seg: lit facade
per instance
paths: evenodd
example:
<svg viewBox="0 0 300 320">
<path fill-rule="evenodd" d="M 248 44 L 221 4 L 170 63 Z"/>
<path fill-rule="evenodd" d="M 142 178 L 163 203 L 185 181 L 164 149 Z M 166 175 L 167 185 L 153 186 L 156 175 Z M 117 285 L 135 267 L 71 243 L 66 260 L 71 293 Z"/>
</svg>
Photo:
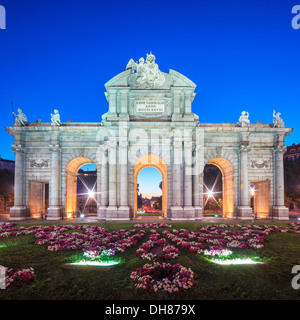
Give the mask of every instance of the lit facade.
<svg viewBox="0 0 300 320">
<path fill-rule="evenodd" d="M 141 58 L 137 64 L 132 59 L 128 64 L 126 70 L 113 78 L 105 84 L 108 110 L 102 117 L 102 121 L 91 123 L 62 123 L 58 120 L 47 123 L 16 122 L 15 126 L 5 128 L 15 139 L 13 147 L 16 161 L 15 180 L 15 204 L 10 213 L 11 220 L 19 220 L 40 217 L 39 212 L 43 206 L 45 185 L 49 185 L 48 220 L 56 220 L 74 217 L 77 209 L 76 179 L 79 168 L 84 164 L 93 163 L 97 169 L 97 216 L 99 220 L 129 220 L 135 218 L 137 213 L 137 175 L 142 168 L 149 166 L 157 168 L 162 173 L 162 208 L 164 217 L 173 220 L 201 220 L 203 216 L 203 171 L 206 164 L 216 165 L 222 173 L 223 183 L 223 218 L 252 219 L 252 210 L 250 203 L 250 183 L 255 189 L 255 209 L 257 218 L 288 219 L 288 210 L 284 205 L 283 156 L 285 152 L 284 138 L 293 130 L 285 127 L 283 122 L 251 124 L 245 111 L 237 123 L 202 123 L 198 116 L 192 112 L 192 106 L 195 96 L 196 85 L 183 75 L 173 70 L 166 74 L 159 70 L 154 57 L 151 53 L 146 60 Z"/>
</svg>

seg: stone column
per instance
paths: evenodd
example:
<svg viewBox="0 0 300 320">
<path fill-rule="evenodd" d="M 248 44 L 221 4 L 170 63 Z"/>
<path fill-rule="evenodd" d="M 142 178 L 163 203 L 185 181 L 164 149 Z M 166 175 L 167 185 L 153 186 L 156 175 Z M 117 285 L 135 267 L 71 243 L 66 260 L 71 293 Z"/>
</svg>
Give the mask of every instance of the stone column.
<svg viewBox="0 0 300 320">
<path fill-rule="evenodd" d="M 109 100 L 109 111 L 107 115 L 107 120 L 111 121 L 118 120 L 117 109 L 117 92 L 114 90 L 110 90 L 108 94 Z"/>
<path fill-rule="evenodd" d="M 184 115 L 184 120 L 190 121 L 194 121 L 194 115 L 192 113 L 192 107 L 191 109 L 192 101 L 192 93 L 186 92 L 185 91 L 184 100 L 184 104 L 185 108 Z"/>
<path fill-rule="evenodd" d="M 116 140 L 113 136 L 113 139 L 109 140 L 108 143 L 108 167 L 109 179 L 108 183 L 109 187 L 109 191 L 108 195 L 109 201 L 109 205 L 107 209 L 107 218 L 110 219 L 117 218 L 117 149 Z"/>
<path fill-rule="evenodd" d="M 97 214 L 97 219 L 100 220 L 106 220 L 106 212 L 108 205 L 108 169 L 107 150 L 107 146 L 105 145 L 101 145 L 97 148 L 99 148 L 100 154 L 100 168 L 101 172 L 100 187 L 100 206 L 98 207 Z"/>
<path fill-rule="evenodd" d="M 14 151 L 15 155 L 15 166 L 14 189 L 14 206 L 10 210 L 10 220 L 25 220 L 27 217 L 27 208 L 25 204 L 25 199 L 24 180 L 25 176 L 24 157 L 24 148 L 19 141 L 15 141 L 15 145 L 12 146 L 12 150 Z"/>
<path fill-rule="evenodd" d="M 120 206 L 118 209 L 118 217 L 121 218 L 128 220 L 130 219 L 130 210 L 128 204 L 128 150 L 127 133 L 126 135 L 126 140 L 120 140 L 119 143 L 119 152 L 120 184 Z M 124 135 L 123 138 L 125 138 Z"/>
<path fill-rule="evenodd" d="M 286 147 L 285 146 L 280 144 L 280 145 L 276 146 L 274 154 L 274 161 L 275 169 L 274 167 L 275 185 L 275 204 L 273 207 L 273 218 L 277 220 L 288 220 L 289 218 L 289 210 L 288 208 L 284 206 L 284 169 L 283 156 L 286 151 Z"/>
<path fill-rule="evenodd" d="M 238 208 L 239 218 L 242 219 L 251 219 L 252 217 L 252 209 L 249 205 L 249 188 L 248 167 L 248 152 L 252 149 L 247 145 L 243 145 L 243 143 L 240 147 L 240 204 Z"/>
<path fill-rule="evenodd" d="M 203 197 L 203 192 L 201 188 L 201 185 L 203 185 L 203 175 L 201 171 L 200 170 L 200 154 L 201 146 L 196 146 L 193 151 L 194 155 L 193 160 L 194 158 L 193 177 L 193 204 L 195 211 L 195 218 L 198 219 L 202 219 L 203 217 L 203 212 L 201 202 L 201 197 Z"/>
<path fill-rule="evenodd" d="M 53 144 L 49 145 L 49 149 L 52 153 L 51 170 L 51 180 L 49 186 L 49 205 L 47 217 L 47 220 L 60 220 L 62 217 L 62 209 L 60 201 L 60 158 L 60 146 L 57 142 Z"/>
<path fill-rule="evenodd" d="M 194 219 L 195 217 L 195 213 L 192 201 L 193 190 L 192 185 L 192 176 L 193 172 L 192 165 L 193 161 L 192 152 L 192 134 L 190 130 L 186 130 L 185 132 L 184 143 L 184 218 L 187 219 Z"/>
<path fill-rule="evenodd" d="M 182 197 L 182 190 L 183 192 L 182 185 L 182 139 L 178 138 L 174 140 L 173 147 L 173 183 L 172 188 L 173 186 L 172 195 L 172 205 L 170 210 L 171 214 L 171 219 L 174 220 L 179 219 L 182 215 L 183 210 Z"/>
<path fill-rule="evenodd" d="M 120 94 L 121 102 L 120 100 L 121 108 L 121 112 L 119 116 L 119 119 L 122 121 L 127 121 L 129 120 L 128 109 L 128 91 L 121 91 L 121 96 Z"/>
<path fill-rule="evenodd" d="M 172 121 L 178 121 L 182 120 L 181 107 L 181 92 L 179 91 L 174 91 L 173 94 L 173 107 L 174 109 L 172 117 Z"/>
</svg>

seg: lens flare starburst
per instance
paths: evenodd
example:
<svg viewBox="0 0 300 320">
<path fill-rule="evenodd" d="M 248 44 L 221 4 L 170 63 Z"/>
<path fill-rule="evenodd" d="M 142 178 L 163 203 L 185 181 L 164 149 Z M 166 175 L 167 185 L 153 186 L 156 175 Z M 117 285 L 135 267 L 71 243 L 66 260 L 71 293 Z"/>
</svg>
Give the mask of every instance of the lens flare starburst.
<svg viewBox="0 0 300 320">
<path fill-rule="evenodd" d="M 95 191 L 97 183 L 97 180 L 95 181 L 93 186 L 92 189 L 89 188 L 87 184 L 84 180 L 80 175 L 76 176 L 79 178 L 83 185 L 86 189 L 86 192 L 77 195 L 87 195 L 87 199 L 86 200 L 83 208 L 82 211 L 84 213 L 88 202 L 89 200 L 93 200 L 94 201 L 99 205 L 96 195 L 101 193 Z"/>
</svg>

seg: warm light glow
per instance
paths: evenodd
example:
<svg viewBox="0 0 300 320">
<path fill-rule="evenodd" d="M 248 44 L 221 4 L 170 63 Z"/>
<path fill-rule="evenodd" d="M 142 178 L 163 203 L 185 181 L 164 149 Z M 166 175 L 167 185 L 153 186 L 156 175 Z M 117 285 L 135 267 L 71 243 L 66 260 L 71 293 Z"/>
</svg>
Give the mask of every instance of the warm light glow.
<svg viewBox="0 0 300 320">
<path fill-rule="evenodd" d="M 94 198 L 95 194 L 92 190 L 89 190 L 88 194 L 90 198 Z"/>
<path fill-rule="evenodd" d="M 211 198 L 213 196 L 213 192 L 212 191 L 208 191 L 207 196 L 208 194 L 208 198 Z"/>
<path fill-rule="evenodd" d="M 254 188 L 250 188 L 251 195 L 254 196 L 255 192 L 255 189 Z"/>
</svg>

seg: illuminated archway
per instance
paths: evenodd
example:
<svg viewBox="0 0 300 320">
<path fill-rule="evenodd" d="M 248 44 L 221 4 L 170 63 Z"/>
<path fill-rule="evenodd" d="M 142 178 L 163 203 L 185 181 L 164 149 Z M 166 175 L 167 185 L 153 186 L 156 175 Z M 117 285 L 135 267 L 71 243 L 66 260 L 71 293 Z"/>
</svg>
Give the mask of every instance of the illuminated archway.
<svg viewBox="0 0 300 320">
<path fill-rule="evenodd" d="M 137 177 L 138 193 L 139 193 L 138 198 L 138 215 L 149 214 L 157 216 L 162 214 L 162 176 L 160 171 L 153 167 L 149 166 L 140 170 Z"/>
<path fill-rule="evenodd" d="M 209 164 L 216 166 L 221 172 L 222 174 L 222 182 L 223 204 L 223 217 L 228 218 L 232 218 L 234 213 L 234 200 L 235 196 L 234 183 L 234 169 L 232 164 L 227 160 L 223 158 L 213 158 L 206 163 Z"/>
<path fill-rule="evenodd" d="M 134 217 L 138 216 L 137 215 L 138 206 L 137 201 L 138 203 L 137 190 L 137 178 L 139 173 L 143 168 L 148 167 L 152 167 L 157 169 L 160 171 L 162 178 L 162 216 L 165 217 L 167 216 L 167 167 L 164 161 L 159 157 L 155 155 L 145 155 L 138 160 L 134 168 Z"/>
<path fill-rule="evenodd" d="M 66 195 L 65 202 L 65 216 L 68 218 L 72 218 L 76 216 L 77 206 L 77 174 L 79 169 L 84 165 L 89 164 L 93 164 L 93 161 L 87 158 L 83 157 L 79 157 L 70 161 L 66 168 L 66 192 L 65 197 Z"/>
</svg>

